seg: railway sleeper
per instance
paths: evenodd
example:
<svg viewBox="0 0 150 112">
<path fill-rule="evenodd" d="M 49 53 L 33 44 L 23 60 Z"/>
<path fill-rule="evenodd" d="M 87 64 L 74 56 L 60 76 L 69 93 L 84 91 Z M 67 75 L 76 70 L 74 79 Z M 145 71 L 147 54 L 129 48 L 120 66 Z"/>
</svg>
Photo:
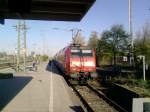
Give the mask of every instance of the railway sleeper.
<svg viewBox="0 0 150 112">
<path fill-rule="evenodd" d="M 83 86 L 80 87 L 77 88 L 79 89 L 77 89 L 85 100 L 88 102 L 89 106 L 93 108 L 94 112 L 100 112 L 98 111 L 108 112 L 112 112 L 112 109 L 114 112 L 114 109 L 111 108 L 109 104 L 105 103 L 107 102 L 105 101 L 101 98 L 95 94 L 96 93 L 87 88 Z"/>
</svg>

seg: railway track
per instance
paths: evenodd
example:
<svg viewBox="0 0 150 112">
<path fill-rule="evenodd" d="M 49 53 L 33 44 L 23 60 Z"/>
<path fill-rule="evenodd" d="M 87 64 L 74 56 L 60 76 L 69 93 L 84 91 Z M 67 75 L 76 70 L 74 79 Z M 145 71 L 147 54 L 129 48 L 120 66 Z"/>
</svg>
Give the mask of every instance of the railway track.
<svg viewBox="0 0 150 112">
<path fill-rule="evenodd" d="M 0 64 L 0 69 L 12 68 L 16 67 L 16 63 L 3 63 L 5 64 Z M 33 61 L 29 61 L 26 63 L 31 63 Z M 23 63 L 24 62 L 19 63 L 22 65 Z"/>
<path fill-rule="evenodd" d="M 115 102 L 109 98 L 99 89 L 97 89 L 92 86 L 88 84 L 87 86 L 93 91 L 100 97 L 104 99 L 107 103 L 116 109 L 117 111 L 122 112 L 129 112 L 123 108 Z M 104 89 L 104 88 L 103 87 L 103 89 Z"/>
<path fill-rule="evenodd" d="M 11 67 L 15 67 L 15 64 L 8 63 L 6 64 L 0 64 L 0 69 L 10 68 Z"/>
<path fill-rule="evenodd" d="M 112 101 L 108 98 L 101 92 L 98 91 L 89 85 L 88 84 L 80 85 L 76 85 L 70 84 L 73 89 L 79 97 L 82 102 L 87 110 L 89 112 L 126 112 L 126 111 L 114 102 Z"/>
</svg>

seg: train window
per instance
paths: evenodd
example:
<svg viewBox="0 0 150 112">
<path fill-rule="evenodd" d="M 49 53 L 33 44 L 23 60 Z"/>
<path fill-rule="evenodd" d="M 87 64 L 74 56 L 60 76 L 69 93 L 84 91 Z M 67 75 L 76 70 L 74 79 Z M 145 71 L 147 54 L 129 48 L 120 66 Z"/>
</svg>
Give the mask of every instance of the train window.
<svg viewBox="0 0 150 112">
<path fill-rule="evenodd" d="M 77 53 L 81 51 L 77 49 L 73 49 L 72 48 L 71 53 Z"/>
<path fill-rule="evenodd" d="M 80 50 L 74 49 L 72 49 L 71 52 L 71 57 L 79 57 L 81 53 L 80 54 Z"/>
<path fill-rule="evenodd" d="M 71 57 L 79 57 L 80 56 L 80 52 L 72 52 L 71 55 Z"/>
<path fill-rule="evenodd" d="M 82 55 L 85 56 L 93 56 L 92 51 L 93 50 L 82 50 Z"/>
</svg>

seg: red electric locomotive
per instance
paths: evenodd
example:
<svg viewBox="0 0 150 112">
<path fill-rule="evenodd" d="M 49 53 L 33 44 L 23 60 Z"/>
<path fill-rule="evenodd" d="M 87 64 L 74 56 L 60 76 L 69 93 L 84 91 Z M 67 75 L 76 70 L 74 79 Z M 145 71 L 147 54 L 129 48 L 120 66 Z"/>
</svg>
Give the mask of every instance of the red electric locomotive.
<svg viewBox="0 0 150 112">
<path fill-rule="evenodd" d="M 61 70 L 65 72 L 65 77 L 68 79 L 86 80 L 92 77 L 92 73 L 93 75 L 96 71 L 96 63 L 95 54 L 94 50 L 91 49 L 87 47 L 73 44 L 69 46 L 64 48 L 65 49 L 60 50 L 55 56 L 55 58 L 59 64 L 59 68 L 61 68 Z"/>
</svg>

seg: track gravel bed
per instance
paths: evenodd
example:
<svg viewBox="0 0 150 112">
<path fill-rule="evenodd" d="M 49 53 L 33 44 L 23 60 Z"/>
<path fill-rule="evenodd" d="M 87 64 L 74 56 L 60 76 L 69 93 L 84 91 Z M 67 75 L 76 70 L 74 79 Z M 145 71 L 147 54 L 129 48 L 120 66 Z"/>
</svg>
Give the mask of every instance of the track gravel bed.
<svg viewBox="0 0 150 112">
<path fill-rule="evenodd" d="M 75 87 L 77 90 L 86 101 L 86 103 L 87 101 L 89 105 L 93 110 L 95 112 L 119 112 L 111 106 L 105 101 L 101 98 L 94 92 L 89 88 L 86 86 L 75 86 Z"/>
</svg>

